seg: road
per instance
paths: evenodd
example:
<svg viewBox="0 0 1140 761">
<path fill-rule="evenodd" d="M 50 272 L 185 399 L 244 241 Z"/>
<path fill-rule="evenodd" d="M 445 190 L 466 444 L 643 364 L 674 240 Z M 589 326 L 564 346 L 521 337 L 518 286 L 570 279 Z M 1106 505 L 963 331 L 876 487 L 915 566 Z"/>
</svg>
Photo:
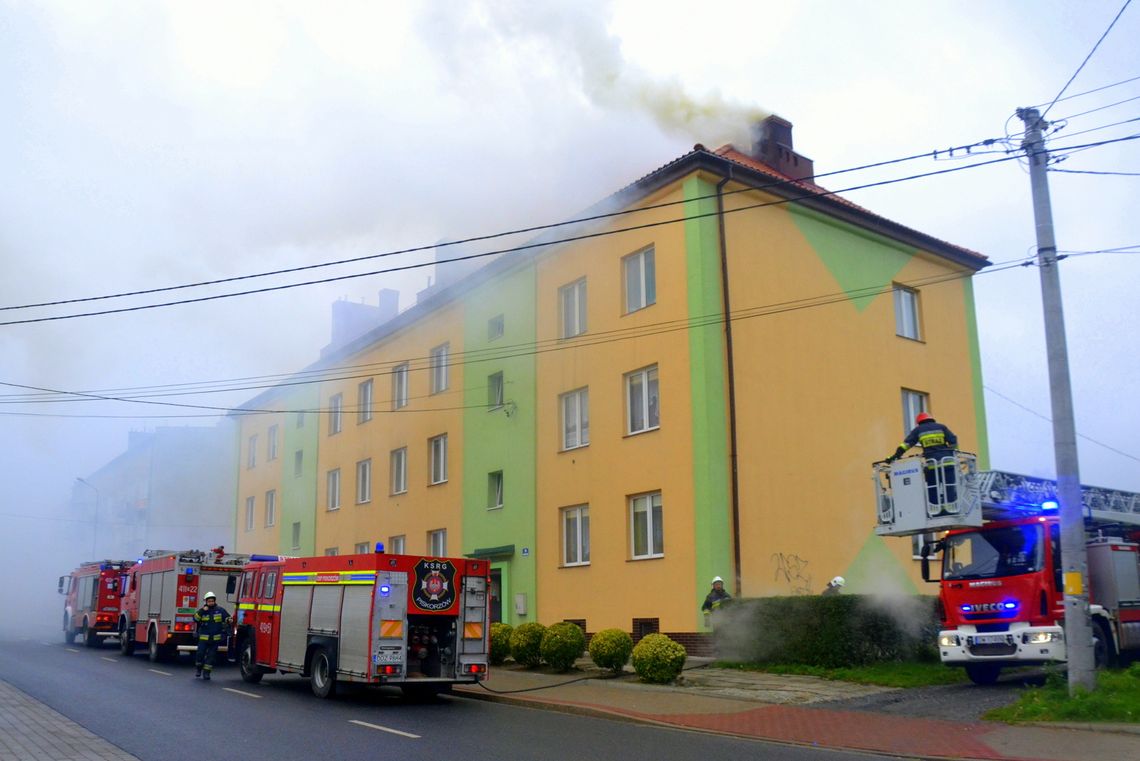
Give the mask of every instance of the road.
<svg viewBox="0 0 1140 761">
<path fill-rule="evenodd" d="M 652 761 L 756 757 L 780 761 L 867 761 L 881 756 L 767 743 L 518 707 L 457 697 L 445 697 L 425 703 L 408 702 L 396 691 L 377 690 L 357 691 L 329 702 L 312 696 L 307 681 L 294 676 L 267 675 L 259 685 L 244 684 L 233 667 L 219 669 L 210 684 L 195 680 L 190 662 L 152 664 L 139 654 L 125 660 L 113 646 L 97 649 L 62 645 L 61 638 L 0 636 L 0 673 L 4 680 L 143 761 L 198 757 L 206 746 L 208 756 L 280 760 L 376 757 L 380 748 L 385 758 L 436 759 L 459 756 L 483 759 L 541 759 L 581 761 L 616 758 Z"/>
</svg>

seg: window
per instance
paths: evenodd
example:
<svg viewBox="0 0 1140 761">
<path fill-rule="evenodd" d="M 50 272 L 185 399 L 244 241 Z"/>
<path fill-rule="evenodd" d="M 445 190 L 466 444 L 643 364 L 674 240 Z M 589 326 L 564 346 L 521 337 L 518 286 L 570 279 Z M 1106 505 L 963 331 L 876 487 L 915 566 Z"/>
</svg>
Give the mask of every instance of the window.
<svg viewBox="0 0 1140 761">
<path fill-rule="evenodd" d="M 429 450 L 431 485 L 447 482 L 447 435 L 443 434 L 429 440 Z"/>
<path fill-rule="evenodd" d="M 303 450 L 296 450 L 294 456 L 294 477 L 300 477 L 303 472 Z"/>
<path fill-rule="evenodd" d="M 294 550 L 299 550 L 301 545 L 301 522 L 294 522 L 292 525 L 292 541 L 291 548 Z"/>
<path fill-rule="evenodd" d="M 253 531 L 254 525 L 255 499 L 256 498 L 251 496 L 246 498 L 245 519 L 245 531 Z"/>
<path fill-rule="evenodd" d="M 587 315 L 586 310 L 587 300 L 586 279 L 583 278 L 559 289 L 559 301 L 561 309 L 561 338 L 567 338 L 583 334 L 587 329 Z"/>
<path fill-rule="evenodd" d="M 265 582 L 264 586 L 263 597 L 267 599 L 273 599 L 276 591 L 277 571 L 270 571 L 265 576 Z"/>
<path fill-rule="evenodd" d="M 504 487 L 503 474 L 502 470 L 488 473 L 488 509 L 503 508 L 503 493 Z"/>
<path fill-rule="evenodd" d="M 929 408 L 929 399 L 927 394 L 903 388 L 901 392 L 902 409 L 903 417 L 903 436 L 907 435 L 915 424 L 914 422 L 917 415 L 922 412 L 927 412 Z"/>
<path fill-rule="evenodd" d="M 301 410 L 296 413 L 296 417 L 295 428 L 303 428 L 305 424 L 305 411 Z"/>
<path fill-rule="evenodd" d="M 896 335 L 916 340 L 921 340 L 919 314 L 919 296 L 917 291 L 896 284 L 893 289 L 896 326 Z"/>
<path fill-rule="evenodd" d="M 373 400 L 373 380 L 369 379 L 358 384 L 358 411 L 357 420 L 358 424 L 367 422 L 371 420 L 373 416 L 372 406 Z"/>
<path fill-rule="evenodd" d="M 326 556 L 339 556 L 339 547 L 330 547 L 325 549 L 323 554 Z"/>
<path fill-rule="evenodd" d="M 256 451 L 258 439 L 257 433 L 250 436 L 248 441 L 247 462 L 247 468 L 251 469 L 255 467 L 256 463 Z"/>
<path fill-rule="evenodd" d="M 590 560 L 589 531 L 589 515 L 588 504 L 562 509 L 563 541 L 563 565 L 569 566 L 589 564 Z"/>
<path fill-rule="evenodd" d="M 408 402 L 408 381 L 409 367 L 408 363 L 404 363 L 394 368 L 392 374 L 392 409 L 397 410 L 407 406 Z"/>
<path fill-rule="evenodd" d="M 589 431 L 588 388 L 583 388 L 561 396 L 562 429 L 562 448 L 566 450 L 589 445 Z"/>
<path fill-rule="evenodd" d="M 440 557 L 446 556 L 446 529 L 436 529 L 428 532 L 428 554 L 433 556 Z"/>
<path fill-rule="evenodd" d="M 491 318 L 488 322 L 488 340 L 494 340 L 504 336 L 504 331 L 505 323 L 503 314 L 499 314 Z"/>
<path fill-rule="evenodd" d="M 269 426 L 267 437 L 267 460 L 271 461 L 277 459 L 278 455 L 278 425 Z"/>
<path fill-rule="evenodd" d="M 405 447 L 391 451 L 390 456 L 390 494 L 395 495 L 407 492 L 407 448 Z"/>
<path fill-rule="evenodd" d="M 658 428 L 659 423 L 658 376 L 657 365 L 630 373 L 626 376 L 627 432 L 631 434 Z"/>
<path fill-rule="evenodd" d="M 339 393 L 334 395 L 330 398 L 328 414 L 329 420 L 328 435 L 335 435 L 342 431 L 342 421 L 343 395 Z"/>
<path fill-rule="evenodd" d="M 641 495 L 630 498 L 631 557 L 635 559 L 658 557 L 663 556 L 662 502 L 661 492 Z"/>
<path fill-rule="evenodd" d="M 265 527 L 271 527 L 275 526 L 276 520 L 276 494 L 275 490 L 268 490 L 265 495 Z"/>
<path fill-rule="evenodd" d="M 912 535 L 912 557 L 920 560 L 922 547 L 926 544 L 934 543 L 937 539 L 937 535 L 931 532 Z"/>
<path fill-rule="evenodd" d="M 488 376 L 488 404 L 490 408 L 495 409 L 502 407 L 504 404 L 504 381 L 502 372 L 498 372 Z"/>
<path fill-rule="evenodd" d="M 448 388 L 448 368 L 449 344 L 445 343 L 432 349 L 430 355 L 430 369 L 431 373 L 430 392 L 434 394 L 442 392 Z"/>
<path fill-rule="evenodd" d="M 388 552 L 392 554 L 405 554 L 405 535 L 397 535 L 389 537 L 388 548 Z"/>
<path fill-rule="evenodd" d="M 361 504 L 370 502 L 372 489 L 371 482 L 371 459 L 366 459 L 356 463 L 356 503 Z"/>
<path fill-rule="evenodd" d="M 339 510 L 341 497 L 340 492 L 340 469 L 334 469 L 327 472 L 326 486 L 327 488 L 326 493 L 327 499 L 326 510 Z"/>
<path fill-rule="evenodd" d="M 365 542 L 361 542 L 354 545 L 354 554 L 369 554 L 371 551 L 370 543 L 366 541 Z"/>
<path fill-rule="evenodd" d="M 652 246 L 644 250 L 623 258 L 623 271 L 625 286 L 626 312 L 632 312 L 654 304 L 656 299 L 654 248 Z"/>
</svg>

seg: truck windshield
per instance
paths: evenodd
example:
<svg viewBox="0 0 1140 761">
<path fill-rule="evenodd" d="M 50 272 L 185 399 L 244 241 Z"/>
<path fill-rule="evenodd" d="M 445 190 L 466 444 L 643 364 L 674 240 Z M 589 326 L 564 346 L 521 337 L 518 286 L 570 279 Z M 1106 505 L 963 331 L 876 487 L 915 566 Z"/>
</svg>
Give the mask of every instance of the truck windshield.
<svg viewBox="0 0 1140 761">
<path fill-rule="evenodd" d="M 1040 570 L 1043 566 L 1043 547 L 1041 526 L 1036 524 L 993 529 L 987 529 L 949 536 L 945 541 L 943 579 L 978 579 L 1025 574 Z"/>
</svg>

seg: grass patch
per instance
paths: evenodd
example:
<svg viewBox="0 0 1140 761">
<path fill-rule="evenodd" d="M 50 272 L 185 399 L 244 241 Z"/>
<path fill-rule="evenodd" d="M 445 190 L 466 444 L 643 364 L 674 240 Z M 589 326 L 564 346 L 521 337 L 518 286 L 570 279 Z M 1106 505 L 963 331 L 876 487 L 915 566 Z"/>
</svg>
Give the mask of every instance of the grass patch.
<svg viewBox="0 0 1140 761">
<path fill-rule="evenodd" d="M 1097 689 L 1091 693 L 1081 690 L 1069 697 L 1067 677 L 1061 670 L 1049 673 L 1043 686 L 1029 688 L 1014 705 L 988 711 L 982 718 L 1008 722 L 1045 721 L 1086 722 L 1140 722 L 1140 662 L 1125 670 L 1102 671 L 1097 673 Z"/>
<path fill-rule="evenodd" d="M 853 683 L 905 688 L 962 683 L 968 680 L 963 669 L 947 667 L 938 662 L 885 662 L 856 667 L 828 668 L 797 664 L 774 664 L 715 662 L 712 667 L 788 675 L 803 675 Z"/>
</svg>

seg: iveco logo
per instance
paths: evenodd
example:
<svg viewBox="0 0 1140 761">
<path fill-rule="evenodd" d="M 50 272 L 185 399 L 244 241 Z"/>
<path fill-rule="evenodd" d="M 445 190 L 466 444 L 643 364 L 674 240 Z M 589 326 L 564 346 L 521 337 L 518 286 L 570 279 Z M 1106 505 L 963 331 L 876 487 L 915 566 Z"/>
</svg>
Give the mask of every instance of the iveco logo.
<svg viewBox="0 0 1140 761">
<path fill-rule="evenodd" d="M 1012 611 L 1017 609 L 1017 603 L 1014 601 L 1005 601 L 1007 602 L 965 604 L 961 606 L 961 610 L 966 613 L 980 613 L 993 612 Z"/>
</svg>

